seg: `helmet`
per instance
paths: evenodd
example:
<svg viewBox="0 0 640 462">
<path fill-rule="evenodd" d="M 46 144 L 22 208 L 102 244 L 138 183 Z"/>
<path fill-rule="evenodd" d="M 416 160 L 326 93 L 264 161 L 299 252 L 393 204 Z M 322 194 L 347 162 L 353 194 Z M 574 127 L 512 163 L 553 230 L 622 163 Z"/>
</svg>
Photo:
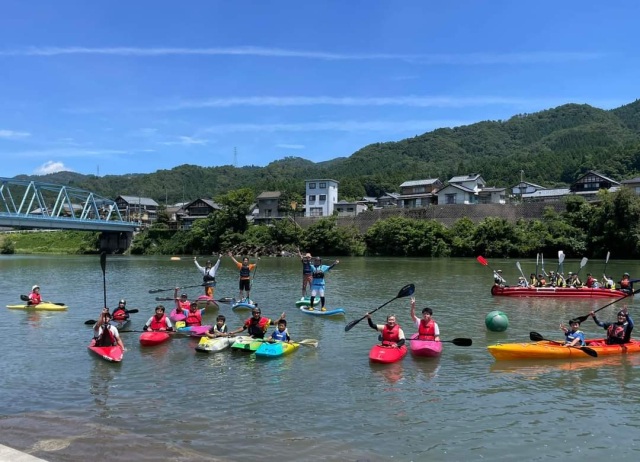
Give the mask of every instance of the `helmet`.
<svg viewBox="0 0 640 462">
<path fill-rule="evenodd" d="M 186 293 L 182 293 L 181 296 L 181 298 L 188 298 L 188 295 Z"/>
<path fill-rule="evenodd" d="M 630 274 L 626 272 L 623 274 L 623 276 L 628 277 L 630 276 Z"/>
<path fill-rule="evenodd" d="M 121 299 L 118 304 L 121 305 L 126 305 L 126 300 L 122 299 Z"/>
<path fill-rule="evenodd" d="M 32 291 L 36 289 L 40 289 L 41 288 L 37 285 L 35 285 L 32 287 Z"/>
<path fill-rule="evenodd" d="M 618 316 L 626 316 L 626 312 L 623 310 L 622 310 L 618 312 L 617 315 Z"/>
</svg>

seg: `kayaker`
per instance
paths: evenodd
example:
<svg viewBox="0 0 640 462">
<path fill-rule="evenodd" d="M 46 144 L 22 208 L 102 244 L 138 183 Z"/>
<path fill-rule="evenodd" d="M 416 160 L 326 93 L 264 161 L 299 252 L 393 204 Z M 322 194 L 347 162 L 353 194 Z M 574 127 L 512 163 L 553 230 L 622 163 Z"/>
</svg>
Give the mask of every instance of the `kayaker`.
<svg viewBox="0 0 640 462">
<path fill-rule="evenodd" d="M 174 293 L 175 307 L 170 314 L 170 317 L 173 322 L 184 321 L 188 315 L 191 304 L 186 293 L 182 293 L 178 299 L 178 294 L 179 288 L 175 288 Z"/>
<path fill-rule="evenodd" d="M 304 300 L 306 298 L 307 290 L 307 286 L 311 288 L 312 280 L 312 274 L 311 261 L 312 257 L 310 253 L 307 253 L 303 256 L 298 249 L 298 253 L 301 259 L 303 272 L 302 277 L 302 296 L 301 300 Z"/>
<path fill-rule="evenodd" d="M 582 282 L 579 278 L 577 273 L 575 274 L 571 272 L 568 272 L 568 277 L 566 281 L 566 285 L 570 287 L 573 287 L 578 288 L 582 286 Z"/>
<path fill-rule="evenodd" d="M 215 290 L 216 284 L 215 277 L 218 269 L 221 262 L 222 254 L 219 254 L 216 264 L 212 266 L 212 262 L 208 260 L 205 267 L 203 267 L 198 263 L 196 255 L 194 258 L 194 262 L 196 266 L 203 276 L 203 284 L 205 288 L 205 295 L 213 298 Z"/>
<path fill-rule="evenodd" d="M 432 319 L 433 311 L 430 307 L 426 307 L 422 309 L 422 320 L 415 315 L 415 298 L 411 297 L 411 304 L 410 315 L 418 331 L 418 339 L 423 340 L 440 341 L 439 325 Z"/>
<path fill-rule="evenodd" d="M 240 276 L 239 283 L 239 301 L 243 301 L 250 302 L 251 278 L 251 272 L 256 268 L 256 264 L 250 264 L 248 257 L 243 257 L 242 262 L 238 262 L 233 256 L 231 252 L 227 253 L 232 259 L 236 265 L 239 271 Z M 243 298 L 243 290 L 246 295 L 246 298 Z M 257 260 L 260 260 L 259 256 Z"/>
<path fill-rule="evenodd" d="M 189 311 L 185 319 L 185 324 L 187 327 L 192 326 L 202 326 L 202 318 L 201 311 L 198 309 L 197 302 L 191 302 Z"/>
<path fill-rule="evenodd" d="M 162 304 L 155 307 L 155 313 L 146 323 L 143 327 L 143 330 L 164 331 L 172 331 L 174 330 L 170 320 L 165 314 L 165 308 Z"/>
<path fill-rule="evenodd" d="M 325 274 L 338 264 L 339 260 L 334 261 L 333 265 L 323 265 L 320 256 L 315 256 L 313 265 L 311 265 L 312 273 L 311 293 L 309 306 L 308 310 L 313 311 L 314 299 L 318 294 L 320 296 L 321 304 L 321 310 L 326 312 L 325 285 Z"/>
<path fill-rule="evenodd" d="M 284 319 L 279 319 L 277 323 L 277 327 L 275 331 L 271 334 L 271 338 L 268 341 L 272 343 L 276 341 L 286 342 L 290 342 L 291 339 L 288 333 L 287 326 L 287 321 Z"/>
<path fill-rule="evenodd" d="M 30 305 L 37 305 L 41 303 L 42 301 L 41 299 L 40 288 L 38 285 L 34 285 L 31 292 L 28 297 L 29 298 L 28 303 Z"/>
<path fill-rule="evenodd" d="M 112 317 L 107 308 L 104 307 L 98 320 L 94 325 L 94 340 L 95 338 L 94 346 L 103 347 L 118 345 L 124 351 L 125 347 L 122 340 L 119 335 L 118 329 L 114 326 L 110 324 Z"/>
<path fill-rule="evenodd" d="M 116 321 L 120 322 L 129 319 L 129 314 L 126 309 L 126 300 L 122 299 L 121 299 L 118 304 L 117 308 L 113 311 L 112 317 L 114 321 Z"/>
<path fill-rule="evenodd" d="M 576 319 L 569 320 L 570 329 L 565 326 L 561 322 L 560 329 L 565 333 L 565 346 L 584 346 L 586 345 L 584 333 L 579 330 L 580 326 L 580 321 Z"/>
<path fill-rule="evenodd" d="M 247 330 L 248 335 L 254 338 L 263 339 L 268 327 L 274 323 L 268 318 L 261 316 L 261 310 L 257 306 L 252 309 L 252 316 L 245 321 L 242 327 L 230 332 L 230 336 Z M 280 320 L 285 319 L 285 313 L 283 312 L 275 323 L 276 326 Z"/>
<path fill-rule="evenodd" d="M 622 278 L 619 283 L 619 289 L 623 291 L 628 294 L 632 293 L 633 291 L 632 282 L 631 282 L 629 273 L 625 272 L 622 277 Z"/>
<path fill-rule="evenodd" d="M 373 329 L 383 333 L 381 334 L 382 344 L 384 345 L 400 347 L 404 345 L 406 341 L 404 332 L 396 322 L 396 315 L 391 315 L 387 316 L 386 324 L 376 325 L 371 319 L 370 313 L 367 312 L 366 315 L 369 326 Z"/>
<path fill-rule="evenodd" d="M 226 324 L 226 319 L 224 315 L 218 315 L 216 319 L 216 324 L 209 329 L 205 334 L 208 338 L 226 337 L 230 337 L 230 333 L 228 332 L 228 328 Z"/>
<path fill-rule="evenodd" d="M 617 322 L 600 322 L 597 318 L 593 310 L 590 315 L 598 326 L 603 327 L 607 332 L 607 337 L 605 343 L 610 345 L 615 344 L 620 344 L 629 343 L 634 325 L 633 321 L 626 308 L 617 313 Z"/>
</svg>

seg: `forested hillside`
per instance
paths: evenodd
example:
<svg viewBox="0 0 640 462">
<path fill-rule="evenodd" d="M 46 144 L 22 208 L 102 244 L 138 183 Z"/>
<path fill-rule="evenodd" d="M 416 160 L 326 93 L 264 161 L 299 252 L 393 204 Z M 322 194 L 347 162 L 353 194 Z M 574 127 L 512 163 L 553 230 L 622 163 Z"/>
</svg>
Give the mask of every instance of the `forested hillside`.
<svg viewBox="0 0 640 462">
<path fill-rule="evenodd" d="M 439 129 L 411 138 L 395 142 L 377 143 L 364 147 L 349 157 L 316 164 L 300 158 L 289 157 L 272 163 L 265 167 L 201 167 L 193 165 L 182 165 L 170 170 L 161 170 L 151 174 L 137 174 L 97 177 L 64 172 L 38 177 L 18 177 L 77 186 L 114 199 L 118 195 L 140 195 L 153 198 L 160 203 L 174 203 L 199 197 L 215 197 L 232 189 L 249 188 L 256 193 L 266 190 L 278 190 L 292 194 L 304 195 L 304 180 L 310 178 L 332 178 L 340 181 L 340 200 L 380 195 L 384 192 L 396 192 L 403 181 L 425 178 L 440 178 L 444 183 L 452 176 L 476 172 L 481 174 L 489 186 L 508 187 L 518 182 L 522 171 L 527 181 L 550 187 L 570 184 L 578 175 L 592 169 L 618 180 L 634 177 L 640 173 L 640 100 L 632 103 L 613 110 L 604 110 L 585 105 L 570 104 L 532 114 L 519 114 L 506 121 L 486 121 L 466 126 Z"/>
</svg>

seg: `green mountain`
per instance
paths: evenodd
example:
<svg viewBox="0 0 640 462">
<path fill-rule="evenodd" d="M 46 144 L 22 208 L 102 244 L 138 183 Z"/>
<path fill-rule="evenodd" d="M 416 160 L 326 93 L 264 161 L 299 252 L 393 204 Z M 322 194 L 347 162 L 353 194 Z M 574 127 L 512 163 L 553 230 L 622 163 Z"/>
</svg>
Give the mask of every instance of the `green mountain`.
<svg viewBox="0 0 640 462">
<path fill-rule="evenodd" d="M 294 157 L 288 157 L 271 163 L 265 167 L 204 167 L 185 165 L 149 174 L 135 174 L 100 177 L 63 172 L 38 177 L 20 176 L 16 178 L 71 185 L 114 198 L 118 195 L 139 195 L 152 198 L 161 203 L 173 203 L 200 197 L 213 197 L 233 189 L 248 187 L 258 193 L 265 190 L 278 190 L 303 195 L 305 178 L 332 178 L 340 181 L 340 198 L 358 198 L 365 195 L 378 196 L 385 192 L 395 192 L 403 181 L 438 177 L 443 183 L 453 176 L 479 172 L 490 186 L 508 187 L 518 182 L 522 173 L 525 180 L 549 187 L 568 185 L 584 172 L 594 170 L 618 180 L 634 177 L 640 172 L 640 99 L 632 103 L 612 110 L 603 110 L 587 105 L 569 104 L 531 114 L 518 114 L 505 121 L 485 121 L 466 126 L 440 129 L 396 142 L 377 143 L 364 147 L 349 157 L 318 163 Z"/>
</svg>

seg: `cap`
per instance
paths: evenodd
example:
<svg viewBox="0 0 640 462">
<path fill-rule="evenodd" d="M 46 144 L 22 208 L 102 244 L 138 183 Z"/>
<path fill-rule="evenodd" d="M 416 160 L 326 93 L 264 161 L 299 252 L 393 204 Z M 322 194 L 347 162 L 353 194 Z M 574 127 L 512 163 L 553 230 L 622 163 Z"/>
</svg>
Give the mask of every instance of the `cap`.
<svg viewBox="0 0 640 462">
<path fill-rule="evenodd" d="M 32 287 L 32 291 L 36 289 L 37 289 L 41 288 L 37 285 L 35 285 Z"/>
<path fill-rule="evenodd" d="M 526 279 L 522 276 L 521 276 L 517 279 L 521 280 L 525 280 Z"/>
<path fill-rule="evenodd" d="M 189 296 L 185 293 L 182 293 L 181 296 L 181 298 L 186 298 Z"/>
<path fill-rule="evenodd" d="M 572 272 L 568 272 L 568 275 L 572 275 L 573 273 Z"/>
<path fill-rule="evenodd" d="M 499 269 L 495 272 L 501 273 L 503 271 Z"/>
</svg>

